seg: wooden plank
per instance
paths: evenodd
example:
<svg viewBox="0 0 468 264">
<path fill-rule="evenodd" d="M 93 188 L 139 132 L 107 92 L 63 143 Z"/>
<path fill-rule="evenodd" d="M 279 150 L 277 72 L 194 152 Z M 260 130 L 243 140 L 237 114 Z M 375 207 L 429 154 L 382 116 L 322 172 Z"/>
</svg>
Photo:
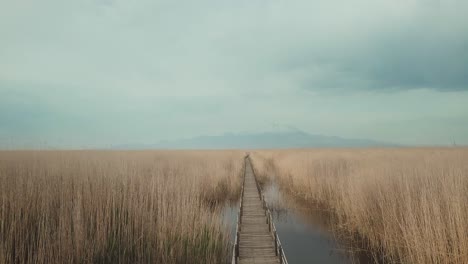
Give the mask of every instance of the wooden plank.
<svg viewBox="0 0 468 264">
<path fill-rule="evenodd" d="M 241 264 L 259 264 L 280 263 L 280 260 L 276 253 L 274 236 L 271 234 L 267 219 L 265 208 L 263 206 L 263 202 L 259 193 L 250 160 L 247 157 L 243 190 L 242 203 L 238 241 L 239 254 L 238 263 Z"/>
</svg>

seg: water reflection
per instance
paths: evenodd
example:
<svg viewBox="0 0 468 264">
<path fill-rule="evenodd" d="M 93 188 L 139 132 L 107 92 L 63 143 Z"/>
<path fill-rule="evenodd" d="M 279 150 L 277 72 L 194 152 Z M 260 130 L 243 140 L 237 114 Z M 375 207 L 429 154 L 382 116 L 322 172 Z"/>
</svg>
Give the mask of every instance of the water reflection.
<svg viewBox="0 0 468 264">
<path fill-rule="evenodd" d="M 223 225 L 229 230 L 229 235 L 228 240 L 230 241 L 228 253 L 229 253 L 226 260 L 226 263 L 231 263 L 232 253 L 232 249 L 234 241 L 234 237 L 236 236 L 236 229 L 238 209 L 239 207 L 238 203 L 234 203 L 226 202 L 222 208 L 221 214 L 222 218 Z"/>
<path fill-rule="evenodd" d="M 235 236 L 237 220 L 237 217 L 239 205 L 238 203 L 226 203 L 222 208 L 222 215 L 223 223 L 230 231 L 230 238 L 234 238 Z"/>
<path fill-rule="evenodd" d="M 289 263 L 293 264 L 308 263 L 328 263 L 332 264 L 357 263 L 374 263 L 371 257 L 354 250 L 347 250 L 343 243 L 339 242 L 331 231 L 331 215 L 325 211 L 317 209 L 311 209 L 289 199 L 280 192 L 277 185 L 273 184 L 264 187 L 265 193 L 265 197 L 272 212 L 275 224 L 286 254 Z"/>
</svg>

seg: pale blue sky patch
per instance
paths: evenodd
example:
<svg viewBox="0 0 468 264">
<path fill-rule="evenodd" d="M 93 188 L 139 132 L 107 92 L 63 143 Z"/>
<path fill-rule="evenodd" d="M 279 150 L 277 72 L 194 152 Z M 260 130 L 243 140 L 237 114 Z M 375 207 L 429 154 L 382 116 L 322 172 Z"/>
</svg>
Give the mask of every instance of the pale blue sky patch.
<svg viewBox="0 0 468 264">
<path fill-rule="evenodd" d="M 272 124 L 286 124 L 311 133 L 371 139 L 404 144 L 468 144 L 468 2 L 459 0 L 436 1 L 428 0 L 280 1 L 148 1 L 101 0 L 69 1 L 58 0 L 32 1 L 0 1 L 0 147 L 32 147 L 47 144 L 58 147 L 102 147 L 116 144 L 147 143 L 204 135 L 212 135 L 243 131 L 259 132 L 274 129 Z"/>
</svg>

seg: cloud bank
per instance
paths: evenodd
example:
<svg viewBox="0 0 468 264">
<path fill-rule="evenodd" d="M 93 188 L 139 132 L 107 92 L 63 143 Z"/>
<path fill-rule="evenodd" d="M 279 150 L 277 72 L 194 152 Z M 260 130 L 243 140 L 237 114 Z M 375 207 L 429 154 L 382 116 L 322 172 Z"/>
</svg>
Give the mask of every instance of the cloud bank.
<svg viewBox="0 0 468 264">
<path fill-rule="evenodd" d="M 376 139 L 400 143 L 426 144 L 459 141 L 467 143 L 468 97 L 468 2 L 459 0 L 372 1 L 368 0 L 340 1 L 213 1 L 122 1 L 101 0 L 69 1 L 48 0 L 44 1 L 0 1 L 0 70 L 0 142 L 27 142 L 49 141 L 53 144 L 74 146 L 124 143 L 138 141 L 151 142 L 185 136 L 223 133 L 229 131 L 266 131 L 273 122 L 287 123 L 313 133 Z M 415 136 L 428 126 L 432 132 L 421 137 Z"/>
</svg>

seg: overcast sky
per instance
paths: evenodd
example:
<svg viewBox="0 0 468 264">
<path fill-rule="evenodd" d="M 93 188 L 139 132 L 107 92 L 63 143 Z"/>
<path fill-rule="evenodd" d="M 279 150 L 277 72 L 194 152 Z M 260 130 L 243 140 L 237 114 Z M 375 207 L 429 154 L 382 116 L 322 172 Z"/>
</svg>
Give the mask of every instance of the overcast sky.
<svg viewBox="0 0 468 264">
<path fill-rule="evenodd" d="M 217 135 L 229 132 L 253 132 L 274 130 L 278 127 L 294 127 L 310 133 L 377 140 L 405 144 L 468 144 L 468 0 L 316 0 L 287 1 L 273 0 L 199 0 L 195 1 L 119 0 L 28 0 L 18 1 L 0 0 L 0 147 L 35 147 L 45 145 L 60 147 L 98 147 L 116 144 L 145 143 L 203 135 Z"/>
</svg>

